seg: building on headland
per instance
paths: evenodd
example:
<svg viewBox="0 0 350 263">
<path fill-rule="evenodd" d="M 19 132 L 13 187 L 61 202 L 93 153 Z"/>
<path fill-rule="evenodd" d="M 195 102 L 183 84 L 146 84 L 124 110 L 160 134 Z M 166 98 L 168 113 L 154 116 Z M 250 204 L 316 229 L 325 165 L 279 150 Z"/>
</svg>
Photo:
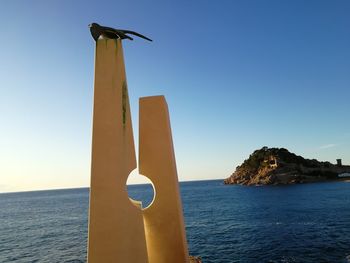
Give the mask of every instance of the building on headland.
<svg viewBox="0 0 350 263">
<path fill-rule="evenodd" d="M 337 166 L 341 167 L 342 165 L 342 159 L 336 159 L 337 163 Z"/>
<path fill-rule="evenodd" d="M 273 169 L 277 168 L 278 165 L 276 156 L 271 155 L 269 158 L 269 168 L 272 169 Z"/>
<path fill-rule="evenodd" d="M 278 164 L 277 157 L 273 155 L 270 155 L 269 157 L 263 160 L 264 164 L 265 162 L 265 166 L 266 166 L 270 169 L 274 169 L 278 167 Z"/>
<path fill-rule="evenodd" d="M 342 159 L 336 159 L 337 163 L 336 165 L 338 169 L 338 177 L 341 178 L 346 178 L 350 177 L 350 166 L 348 165 L 343 165 L 342 163 Z"/>
</svg>

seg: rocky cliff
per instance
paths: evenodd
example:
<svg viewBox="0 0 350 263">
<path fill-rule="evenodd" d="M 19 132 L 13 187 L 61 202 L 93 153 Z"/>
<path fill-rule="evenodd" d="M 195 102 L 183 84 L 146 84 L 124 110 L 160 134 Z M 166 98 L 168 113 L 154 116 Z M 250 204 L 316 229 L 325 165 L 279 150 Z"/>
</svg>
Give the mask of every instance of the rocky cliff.
<svg viewBox="0 0 350 263">
<path fill-rule="evenodd" d="M 321 162 L 314 159 L 307 159 L 290 152 L 286 149 L 282 148 L 272 148 L 264 147 L 253 152 L 241 165 L 237 167 L 234 173 L 228 178 L 224 180 L 225 184 L 259 185 L 284 184 L 302 183 L 319 181 L 334 180 L 338 179 L 338 175 L 344 173 L 350 173 L 350 166 L 338 165 L 331 164 L 330 162 Z"/>
</svg>

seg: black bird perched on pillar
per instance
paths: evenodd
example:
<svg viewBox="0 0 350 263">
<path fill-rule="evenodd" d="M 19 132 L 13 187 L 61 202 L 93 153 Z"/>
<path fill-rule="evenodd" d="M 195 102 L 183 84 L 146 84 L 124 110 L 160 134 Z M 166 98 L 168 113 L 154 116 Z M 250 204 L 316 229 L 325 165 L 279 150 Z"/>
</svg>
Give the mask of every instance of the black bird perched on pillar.
<svg viewBox="0 0 350 263">
<path fill-rule="evenodd" d="M 96 23 L 93 23 L 89 25 L 89 26 L 91 34 L 96 42 L 101 35 L 108 38 L 113 39 L 127 39 L 132 40 L 134 39 L 126 34 L 129 34 L 134 35 L 147 40 L 152 42 L 152 40 L 136 32 L 127 30 L 116 29 L 108 27 L 102 26 Z"/>
</svg>

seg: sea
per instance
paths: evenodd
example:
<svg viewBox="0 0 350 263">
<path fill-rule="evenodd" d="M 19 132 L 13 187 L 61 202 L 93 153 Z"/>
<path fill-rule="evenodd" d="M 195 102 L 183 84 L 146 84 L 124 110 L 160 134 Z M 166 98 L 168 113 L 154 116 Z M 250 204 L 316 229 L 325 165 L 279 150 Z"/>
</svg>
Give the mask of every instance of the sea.
<svg viewBox="0 0 350 263">
<path fill-rule="evenodd" d="M 211 180 L 209 181 L 181 182 L 180 187 L 190 255 L 202 256 L 203 262 L 240 262 L 245 263 L 276 262 L 297 262 L 308 263 L 329 262 L 333 263 L 350 262 L 350 182 L 328 182 L 296 185 L 251 187 L 235 185 L 224 185 L 222 180 Z M 50 263 L 61 262 L 86 262 L 87 231 L 89 188 L 9 193 L 0 194 L 0 263 L 15 262 L 27 263 L 36 262 Z M 129 196 L 138 200 L 143 200 L 147 205 L 153 197 L 153 189 L 148 185 L 133 185 L 128 187 Z"/>
</svg>

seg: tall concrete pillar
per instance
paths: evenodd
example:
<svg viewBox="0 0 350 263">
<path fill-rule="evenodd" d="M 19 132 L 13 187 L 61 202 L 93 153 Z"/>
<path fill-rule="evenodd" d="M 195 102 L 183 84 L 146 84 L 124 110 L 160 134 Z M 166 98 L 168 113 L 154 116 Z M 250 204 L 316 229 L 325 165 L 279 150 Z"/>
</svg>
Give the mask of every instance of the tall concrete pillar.
<svg viewBox="0 0 350 263">
<path fill-rule="evenodd" d="M 92 155 L 89 218 L 88 249 L 88 263 L 113 263 L 120 262 L 137 263 L 148 262 L 145 234 L 141 209 L 131 203 L 126 190 L 126 182 L 130 172 L 136 168 L 136 161 L 128 94 L 124 65 L 123 53 L 121 40 L 109 39 L 99 39 L 96 43 L 94 98 L 93 120 Z"/>
</svg>

